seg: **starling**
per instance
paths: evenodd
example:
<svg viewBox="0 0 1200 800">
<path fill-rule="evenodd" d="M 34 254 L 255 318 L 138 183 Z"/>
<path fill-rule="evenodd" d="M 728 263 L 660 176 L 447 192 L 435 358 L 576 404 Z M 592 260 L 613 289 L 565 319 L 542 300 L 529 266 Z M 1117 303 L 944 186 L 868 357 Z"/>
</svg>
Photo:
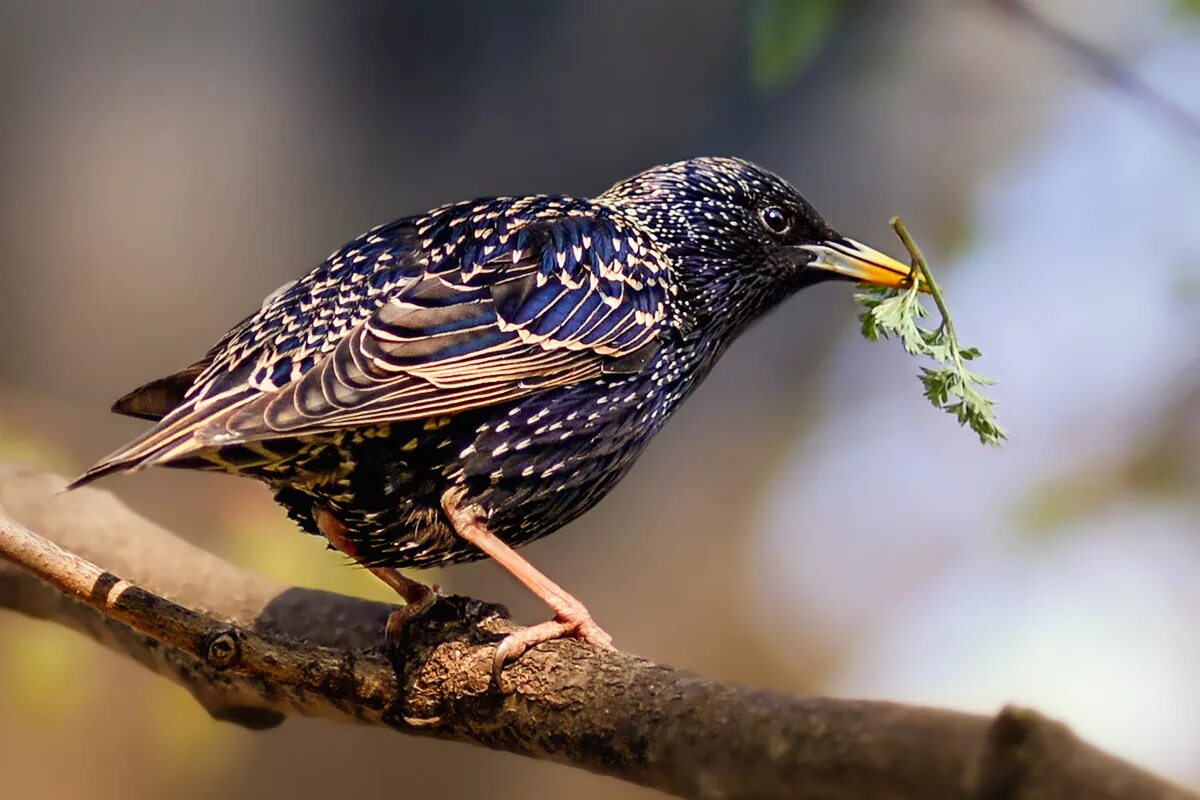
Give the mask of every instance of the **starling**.
<svg viewBox="0 0 1200 800">
<path fill-rule="evenodd" d="M 510 634 L 497 648 L 495 669 L 538 642 L 571 635 L 606 649 L 612 642 L 581 603 L 530 565 L 513 549 L 553 532 L 595 505 L 621 479 L 654 435 L 746 326 L 795 291 L 833 277 L 896 287 L 909 281 L 909 267 L 835 232 L 786 181 L 748 162 L 731 158 L 699 158 L 648 169 L 590 200 L 558 195 L 499 197 L 457 202 L 380 226 L 345 245 L 309 274 L 276 290 L 192 366 L 142 386 L 116 401 L 113 411 L 156 421 L 152 428 L 90 469 L 72 485 L 151 465 L 223 471 L 263 480 L 296 523 L 382 578 L 407 601 L 388 621 L 390 635 L 431 605 L 437 592 L 397 571 L 493 557 L 552 608 L 554 619 Z"/>
</svg>

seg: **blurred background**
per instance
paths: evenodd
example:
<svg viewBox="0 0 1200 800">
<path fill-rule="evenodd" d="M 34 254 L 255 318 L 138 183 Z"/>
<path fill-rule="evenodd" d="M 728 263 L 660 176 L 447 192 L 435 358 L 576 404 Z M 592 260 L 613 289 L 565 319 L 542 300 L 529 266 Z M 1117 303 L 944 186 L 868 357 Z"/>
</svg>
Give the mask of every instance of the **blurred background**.
<svg viewBox="0 0 1200 800">
<path fill-rule="evenodd" d="M 745 336 L 606 502 L 564 531 L 525 550 L 528 557 L 583 600 L 623 649 L 713 677 L 793 692 L 878 697 L 989 712 L 1016 701 L 1065 720 L 1091 741 L 1183 782 L 1200 786 L 1200 343 L 1200 134 L 1200 9 L 1195 0 L 1030 0 L 1031 19 L 1012 0 L 815 0 L 607 2 L 46 2 L 2 0 L 0 21 L 0 459 L 31 461 L 72 475 L 143 427 L 107 413 L 108 402 L 136 384 L 187 364 L 274 288 L 312 268 L 331 250 L 375 223 L 475 195 L 553 192 L 589 195 L 646 166 L 696 155 L 743 155 L 789 178 L 841 231 L 900 255 L 886 220 L 900 213 L 940 273 L 963 341 L 980 347 L 1011 442 L 989 450 L 922 399 L 913 363 L 895 344 L 862 341 L 848 287 L 829 284 L 801 294 Z M 654 793 L 562 767 L 462 746 L 295 718 L 265 734 L 211 721 L 180 689 L 60 628 L 0 612 L 0 772 L 12 797 L 75 797 L 117 784 L 127 798 L 386 796 L 635 798 Z M 379 585 L 295 531 L 261 486 L 220 476 L 154 471 L 105 483 L 138 511 L 233 561 L 291 582 L 389 598 Z M 430 576 L 452 591 L 505 602 L 523 622 L 542 620 L 545 611 L 497 568 L 484 562 Z"/>
</svg>

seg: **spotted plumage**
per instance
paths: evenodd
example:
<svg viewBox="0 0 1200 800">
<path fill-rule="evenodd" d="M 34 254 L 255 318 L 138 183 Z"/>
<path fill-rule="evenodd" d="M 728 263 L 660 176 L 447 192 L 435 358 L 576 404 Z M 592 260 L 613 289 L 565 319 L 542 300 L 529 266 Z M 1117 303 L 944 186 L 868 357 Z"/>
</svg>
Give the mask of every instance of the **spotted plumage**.
<svg viewBox="0 0 1200 800">
<path fill-rule="evenodd" d="M 158 420 L 148 432 L 94 467 L 80 481 L 152 464 L 223 470 L 264 480 L 304 530 L 329 534 L 314 520 L 322 508 L 343 524 L 352 554 L 365 564 L 384 567 L 428 566 L 477 559 L 484 553 L 459 535 L 444 506 L 449 489 L 480 510 L 490 532 L 512 547 L 548 534 L 590 508 L 608 492 L 745 325 L 803 286 L 839 275 L 899 285 L 908 269 L 835 233 L 785 181 L 743 160 L 706 157 L 647 170 L 591 200 L 559 196 L 502 197 L 455 203 L 378 227 L 336 251 L 314 271 L 275 292 L 196 364 L 122 397 L 115 410 Z"/>
</svg>

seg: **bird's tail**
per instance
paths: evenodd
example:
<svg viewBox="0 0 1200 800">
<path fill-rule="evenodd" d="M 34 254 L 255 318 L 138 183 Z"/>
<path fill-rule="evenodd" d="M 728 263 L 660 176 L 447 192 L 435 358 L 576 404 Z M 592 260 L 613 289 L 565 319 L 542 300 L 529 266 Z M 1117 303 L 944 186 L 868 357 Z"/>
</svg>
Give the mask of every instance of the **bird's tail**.
<svg viewBox="0 0 1200 800">
<path fill-rule="evenodd" d="M 213 424 L 218 422 L 253 396 L 251 391 L 197 408 L 190 404 L 177 408 L 162 418 L 160 422 L 137 438 L 110 454 L 87 470 L 67 486 L 68 490 L 77 488 L 109 475 L 137 470 L 148 466 L 165 464 L 191 456 L 214 447 L 213 440 L 204 434 Z"/>
<path fill-rule="evenodd" d="M 212 361 L 207 357 L 184 369 L 144 384 L 132 390 L 114 402 L 110 409 L 115 413 L 158 422 L 183 404 L 187 393 L 197 378 Z"/>
</svg>

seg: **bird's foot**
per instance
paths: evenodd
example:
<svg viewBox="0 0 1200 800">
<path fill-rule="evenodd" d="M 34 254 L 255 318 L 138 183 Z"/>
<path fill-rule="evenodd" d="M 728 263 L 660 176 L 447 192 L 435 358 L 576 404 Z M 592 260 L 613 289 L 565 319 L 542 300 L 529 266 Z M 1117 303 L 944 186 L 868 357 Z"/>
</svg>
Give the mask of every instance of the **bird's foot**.
<svg viewBox="0 0 1200 800">
<path fill-rule="evenodd" d="M 426 615 L 433 606 L 443 596 L 438 585 L 429 586 L 413 583 L 425 591 L 414 590 L 409 586 L 410 595 L 406 596 L 406 604 L 390 613 L 385 626 L 385 640 L 390 643 L 398 643 L 409 625 Z"/>
<path fill-rule="evenodd" d="M 427 585 L 406 576 L 397 569 L 372 565 L 363 562 L 356 545 L 349 535 L 345 526 L 330 510 L 314 505 L 313 516 L 318 528 L 327 539 L 331 547 L 364 564 L 368 570 L 398 593 L 405 601 L 406 605 L 390 613 L 385 628 L 385 640 L 392 643 L 399 641 L 407 625 L 426 614 L 442 595 L 439 587 Z"/>
<path fill-rule="evenodd" d="M 518 658 L 528 649 L 541 643 L 563 638 L 573 637 L 603 650 L 615 650 L 611 636 L 596 624 L 586 609 L 580 606 L 562 611 L 554 619 L 515 631 L 507 635 L 498 645 L 493 661 L 493 677 L 496 687 L 500 686 L 501 673 L 505 664 Z"/>
</svg>

